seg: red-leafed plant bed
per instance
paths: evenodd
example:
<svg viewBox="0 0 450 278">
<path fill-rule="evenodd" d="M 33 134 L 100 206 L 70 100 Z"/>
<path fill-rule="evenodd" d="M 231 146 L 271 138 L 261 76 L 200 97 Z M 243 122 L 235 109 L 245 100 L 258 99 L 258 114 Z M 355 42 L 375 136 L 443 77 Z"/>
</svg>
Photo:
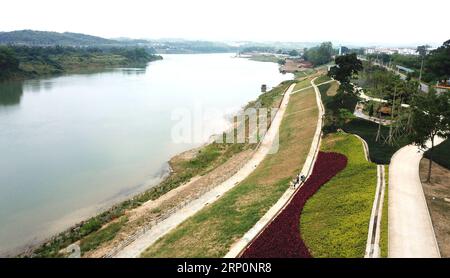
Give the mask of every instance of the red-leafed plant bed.
<svg viewBox="0 0 450 278">
<path fill-rule="evenodd" d="M 347 157 L 338 153 L 331 153 L 319 152 L 318 156 L 311 175 L 306 181 L 304 185 L 297 191 L 289 204 L 284 209 L 266 228 L 251 244 L 244 252 L 241 257 L 244 258 L 309 258 L 311 255 L 307 247 L 301 238 L 299 227 L 301 213 L 306 202 L 319 188 L 347 166 Z"/>
</svg>

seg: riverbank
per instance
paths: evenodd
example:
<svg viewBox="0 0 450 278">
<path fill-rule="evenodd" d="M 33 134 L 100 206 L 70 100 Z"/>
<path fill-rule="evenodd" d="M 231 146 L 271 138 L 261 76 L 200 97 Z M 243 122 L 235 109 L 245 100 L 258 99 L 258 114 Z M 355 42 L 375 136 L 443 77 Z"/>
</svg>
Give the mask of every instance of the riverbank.
<svg viewBox="0 0 450 278">
<path fill-rule="evenodd" d="M 279 147 L 277 152 L 266 155 L 263 159 L 245 179 L 236 184 L 213 203 L 211 203 L 160 238 L 145 251 L 141 256 L 146 257 L 223 257 L 230 249 L 265 213 L 279 198 L 289 186 L 290 182 L 300 170 L 307 156 L 316 126 L 310 122 L 317 122 L 316 98 L 313 90 L 309 89 L 302 93 L 294 94 L 281 105 L 286 109 L 279 117 L 279 130 L 275 124 L 273 132 L 277 132 L 279 136 Z"/>
<path fill-rule="evenodd" d="M 255 144 L 222 144 L 212 143 L 195 150 L 186 152 L 174 157 L 170 161 L 172 172 L 162 183 L 136 196 L 118 204 L 94 217 L 79 224 L 54 237 L 36 249 L 31 249 L 21 256 L 44 257 L 54 257 L 65 256 L 58 252 L 73 243 L 79 244 L 82 250 L 83 256 L 102 256 L 108 253 L 108 247 L 133 234 L 144 224 L 163 217 L 169 213 L 181 203 L 185 202 L 218 183 L 236 171 L 241 163 L 245 163 L 253 151 Z M 265 107 L 276 107 L 281 99 L 281 92 L 293 82 L 289 81 L 281 84 L 265 94 L 260 95 L 257 101 L 249 103 L 250 107 L 256 103 Z M 172 192 L 175 188 L 181 188 L 170 196 L 166 194 Z"/>
</svg>

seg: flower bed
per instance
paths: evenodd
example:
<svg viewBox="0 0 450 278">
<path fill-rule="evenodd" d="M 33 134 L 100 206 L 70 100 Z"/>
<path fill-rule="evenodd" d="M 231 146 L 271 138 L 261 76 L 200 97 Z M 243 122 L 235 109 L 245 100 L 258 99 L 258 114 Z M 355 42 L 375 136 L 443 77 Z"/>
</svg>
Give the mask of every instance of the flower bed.
<svg viewBox="0 0 450 278">
<path fill-rule="evenodd" d="M 301 238 L 301 234 L 299 230 L 299 221 L 302 210 L 307 200 L 324 184 L 347 166 L 347 157 L 338 153 L 331 153 L 319 152 L 312 174 L 301 188 L 297 191 L 289 204 L 284 209 L 251 244 L 244 252 L 241 257 L 244 258 L 309 258 L 311 255 L 307 247 Z"/>
</svg>

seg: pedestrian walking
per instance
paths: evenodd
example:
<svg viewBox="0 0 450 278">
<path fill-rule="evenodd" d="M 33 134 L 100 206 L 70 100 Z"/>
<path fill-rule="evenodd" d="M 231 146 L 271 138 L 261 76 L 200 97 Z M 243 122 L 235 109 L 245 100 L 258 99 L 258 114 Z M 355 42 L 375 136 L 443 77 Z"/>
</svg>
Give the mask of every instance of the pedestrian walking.
<svg viewBox="0 0 450 278">
<path fill-rule="evenodd" d="M 299 185 L 299 179 L 300 181 L 299 175 L 297 175 L 294 182 L 294 190 L 296 186 L 298 183 Z"/>
</svg>

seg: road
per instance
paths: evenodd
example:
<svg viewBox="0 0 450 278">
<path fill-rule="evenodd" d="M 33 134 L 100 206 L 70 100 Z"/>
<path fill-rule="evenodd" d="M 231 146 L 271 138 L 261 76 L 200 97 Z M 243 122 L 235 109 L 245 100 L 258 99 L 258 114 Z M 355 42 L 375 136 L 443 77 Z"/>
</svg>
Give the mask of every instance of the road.
<svg viewBox="0 0 450 278">
<path fill-rule="evenodd" d="M 389 243 L 389 257 L 400 258 L 410 258 L 414 257 L 431 258 L 435 258 L 440 257 L 440 254 L 422 186 L 419 175 L 419 163 L 423 156 L 423 152 L 418 150 L 417 146 L 408 145 L 396 152 L 392 158 L 389 168 L 389 195 L 388 205 L 389 213 L 388 217 Z M 435 144 L 437 145 L 443 141 L 441 138 L 435 138 Z"/>
<path fill-rule="evenodd" d="M 289 101 L 290 96 L 296 84 L 292 84 L 288 89 L 284 95 L 280 106 L 273 120 L 258 149 L 253 156 L 235 175 L 205 194 L 189 203 L 185 206 L 151 228 L 135 240 L 114 255 L 113 257 L 122 258 L 132 258 L 139 257 L 143 251 L 157 240 L 202 209 L 206 206 L 214 202 L 224 194 L 242 181 L 253 172 L 254 169 L 260 164 L 267 154 L 273 152 L 273 148 L 278 147 L 278 131 Z"/>
</svg>

